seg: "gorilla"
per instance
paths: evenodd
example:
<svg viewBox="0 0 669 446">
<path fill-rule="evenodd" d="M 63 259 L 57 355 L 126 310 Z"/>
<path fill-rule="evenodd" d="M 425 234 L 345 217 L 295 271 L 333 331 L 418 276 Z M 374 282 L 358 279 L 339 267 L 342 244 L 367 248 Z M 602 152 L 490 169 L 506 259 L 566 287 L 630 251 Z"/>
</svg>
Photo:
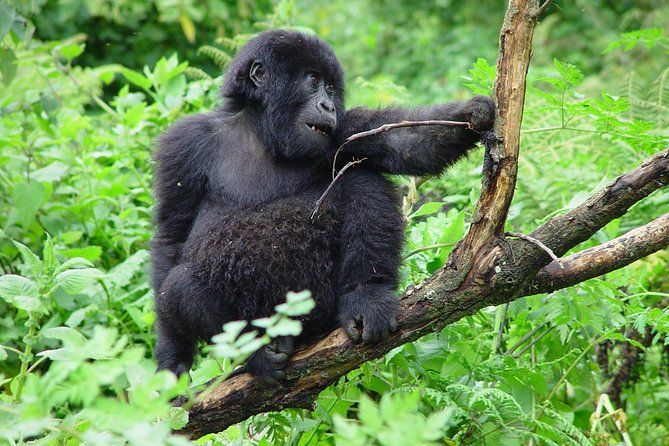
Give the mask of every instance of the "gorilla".
<svg viewBox="0 0 669 446">
<path fill-rule="evenodd" d="M 466 154 L 494 124 L 494 104 L 490 98 L 479 96 L 466 101 L 421 108 L 344 109 L 344 70 L 330 47 L 316 36 L 290 31 L 278 30 L 261 33 L 241 48 L 229 65 L 221 91 L 223 104 L 211 112 L 183 118 L 159 138 L 155 159 L 156 228 L 151 251 L 158 339 L 155 351 L 158 367 L 179 375 L 190 370 L 197 342 L 218 334 L 225 322 L 269 316 L 289 291 L 310 290 L 316 302 L 315 310 L 303 318 L 302 338 L 324 334 L 340 325 L 354 342 L 376 343 L 397 328 L 398 299 L 396 293 L 404 230 L 398 194 L 384 174 L 436 175 Z M 286 377 L 283 368 L 294 347 L 294 339 L 281 337 L 250 356 L 244 368 L 269 383 Z M 425 126 L 400 128 L 350 142 L 336 157 L 338 170 L 351 160 L 363 160 L 338 178 L 312 218 L 316 202 L 331 183 L 336 149 L 351 135 L 403 120 L 452 120 L 469 122 L 470 126 Z"/>
</svg>

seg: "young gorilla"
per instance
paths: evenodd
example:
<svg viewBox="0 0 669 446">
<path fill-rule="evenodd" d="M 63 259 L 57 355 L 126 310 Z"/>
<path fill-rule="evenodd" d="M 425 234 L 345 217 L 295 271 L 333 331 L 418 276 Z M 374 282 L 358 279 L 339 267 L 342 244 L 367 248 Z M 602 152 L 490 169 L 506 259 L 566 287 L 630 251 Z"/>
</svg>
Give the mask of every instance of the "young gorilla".
<svg viewBox="0 0 669 446">
<path fill-rule="evenodd" d="M 329 46 L 317 37 L 289 31 L 269 31 L 254 38 L 243 47 L 230 64 L 222 90 L 224 104 L 213 112 L 183 118 L 160 138 L 156 159 L 157 230 L 152 243 L 153 276 L 158 320 L 157 366 L 181 375 L 190 369 L 197 340 L 209 340 L 228 321 L 269 316 L 288 291 L 311 289 L 317 307 L 303 320 L 304 336 L 323 334 L 340 324 L 354 341 L 377 342 L 396 329 L 398 270 L 404 230 L 397 193 L 383 174 L 435 175 L 464 155 L 493 124 L 493 102 L 487 97 L 476 97 L 468 101 L 415 109 L 344 109 L 344 84 L 342 67 Z M 331 181 L 333 153 L 349 135 L 398 121 L 431 119 L 469 121 L 476 130 L 460 126 L 427 126 L 396 129 L 349 144 L 338 158 L 339 168 L 350 159 L 368 158 L 341 176 L 314 218 L 310 218 L 316 202 Z M 245 368 L 269 382 L 286 377 L 282 370 L 293 348 L 293 339 L 280 339 L 251 356 Z"/>
</svg>

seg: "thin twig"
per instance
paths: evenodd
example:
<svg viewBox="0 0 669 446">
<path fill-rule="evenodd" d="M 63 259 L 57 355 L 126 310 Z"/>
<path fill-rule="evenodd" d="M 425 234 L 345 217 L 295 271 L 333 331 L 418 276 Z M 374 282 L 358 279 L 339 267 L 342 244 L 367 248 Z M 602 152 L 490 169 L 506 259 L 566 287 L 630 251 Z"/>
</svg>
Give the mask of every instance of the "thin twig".
<svg viewBox="0 0 669 446">
<path fill-rule="evenodd" d="M 331 190 L 336 182 L 343 174 L 347 169 L 366 160 L 368 158 L 362 158 L 362 159 L 350 161 L 339 171 L 333 180 L 329 185 L 324 192 L 316 202 L 315 207 L 309 218 L 313 219 L 319 210 L 325 198 Z"/>
<path fill-rule="evenodd" d="M 511 354 L 521 345 L 538 331 L 546 325 L 548 324 L 548 322 L 544 322 L 533 329 L 524 335 L 522 338 L 506 351 L 507 355 Z"/>
<path fill-rule="evenodd" d="M 415 255 L 419 253 L 431 250 L 438 249 L 446 247 L 451 247 L 455 245 L 454 241 L 453 243 L 439 243 L 420 247 L 413 250 L 408 253 L 405 257 L 405 259 Z"/>
<path fill-rule="evenodd" d="M 336 171 L 336 163 L 338 155 L 346 145 L 357 140 L 376 135 L 394 129 L 399 128 L 423 126 L 438 125 L 445 125 L 464 126 L 471 130 L 475 130 L 470 122 L 443 120 L 426 120 L 422 121 L 403 121 L 395 123 L 384 124 L 379 127 L 366 131 L 356 133 L 350 136 L 339 146 L 334 155 L 332 166 L 332 176 L 333 180 L 325 191 L 317 201 L 316 206 L 311 215 L 311 219 L 313 219 L 324 199 L 338 178 L 351 166 L 362 162 L 365 158 L 347 163 L 337 174 Z"/>
<path fill-rule="evenodd" d="M 332 176 L 334 180 L 335 177 L 336 161 L 339 154 L 346 145 L 357 140 L 379 134 L 393 129 L 411 127 L 435 125 L 443 125 L 464 126 L 471 130 L 475 130 L 470 122 L 443 120 L 424 120 L 422 121 L 403 121 L 395 123 L 389 123 L 373 129 L 353 134 L 346 139 L 339 147 L 335 153 L 333 161 Z"/>
<path fill-rule="evenodd" d="M 536 245 L 547 253 L 551 258 L 554 261 L 564 270 L 561 260 L 557 257 L 553 251 L 542 242 L 536 238 L 531 236 L 516 232 L 506 232 L 505 235 L 508 236 L 522 239 L 532 243 Z"/>
<path fill-rule="evenodd" d="M 75 84 L 75 86 L 88 95 L 91 100 L 96 103 L 99 107 L 112 116 L 116 116 L 118 113 L 102 100 L 99 96 L 84 88 L 82 86 L 77 79 L 73 76 L 71 72 L 71 68 L 62 64 L 56 56 L 55 60 L 55 64 L 57 69 L 64 74 Z"/>
<path fill-rule="evenodd" d="M 509 308 L 510 303 L 505 303 L 502 309 L 502 315 L 499 321 L 498 333 L 497 334 L 495 346 L 495 353 L 500 354 L 503 352 L 501 351 L 503 340 L 503 334 L 507 319 L 508 308 Z"/>
<path fill-rule="evenodd" d="M 552 0 L 546 0 L 543 5 L 539 8 L 539 15 L 543 14 L 545 12 L 552 2 Z"/>
<path fill-rule="evenodd" d="M 551 325 L 539 335 L 531 340 L 529 344 L 519 351 L 513 355 L 514 358 L 518 358 L 522 356 L 523 354 L 540 340 L 547 334 L 551 331 L 553 330 L 554 326 Z"/>
</svg>

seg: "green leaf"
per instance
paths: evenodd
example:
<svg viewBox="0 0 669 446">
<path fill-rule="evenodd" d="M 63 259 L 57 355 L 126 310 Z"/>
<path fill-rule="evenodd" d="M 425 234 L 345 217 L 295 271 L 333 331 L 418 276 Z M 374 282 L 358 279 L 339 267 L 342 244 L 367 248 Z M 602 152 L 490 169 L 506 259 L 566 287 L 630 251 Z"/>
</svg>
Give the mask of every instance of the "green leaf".
<svg viewBox="0 0 669 446">
<path fill-rule="evenodd" d="M 75 248 L 60 250 L 61 254 L 67 257 L 73 258 L 77 258 L 88 261 L 89 263 L 100 259 L 102 252 L 102 247 L 94 245 L 90 245 L 82 248 Z"/>
<path fill-rule="evenodd" d="M 86 339 L 81 333 L 69 327 L 60 326 L 62 327 L 54 327 L 46 329 L 42 331 L 42 335 L 47 338 L 60 340 L 65 344 L 69 345 L 78 346 L 84 345 Z"/>
<path fill-rule="evenodd" d="M 288 317 L 283 317 L 274 325 L 267 328 L 267 333 L 270 337 L 274 338 L 280 336 L 296 336 L 300 334 L 302 330 L 302 325 L 300 321 L 287 318 Z"/>
<path fill-rule="evenodd" d="M 22 244 L 18 242 L 14 241 L 13 243 L 20 253 L 24 260 L 30 267 L 31 272 L 33 275 L 33 277 L 39 277 L 42 271 L 42 262 L 38 256 L 32 252 L 29 248 Z"/>
<path fill-rule="evenodd" d="M 444 202 L 429 202 L 424 204 L 415 212 L 409 216 L 409 219 L 413 219 L 417 217 L 433 214 L 439 212 L 444 205 Z"/>
<path fill-rule="evenodd" d="M 65 45 L 58 48 L 58 51 L 62 57 L 63 57 L 69 62 L 83 53 L 85 47 L 85 43 L 74 43 Z"/>
<path fill-rule="evenodd" d="M 42 255 L 44 270 L 49 273 L 55 270 L 59 263 L 56 258 L 55 249 L 51 236 L 47 232 L 46 237 L 43 249 L 43 255 Z"/>
<path fill-rule="evenodd" d="M 133 128 L 137 126 L 140 122 L 144 116 L 144 112 L 147 104 L 144 102 L 140 102 L 127 110 L 123 117 L 124 125 L 129 128 Z"/>
<path fill-rule="evenodd" d="M 0 361 L 3 361 L 7 359 L 8 355 L 6 351 L 3 347 L 4 346 L 0 346 Z"/>
<path fill-rule="evenodd" d="M 189 414 L 186 410 L 181 407 L 170 407 L 167 420 L 171 430 L 178 430 L 186 426 L 188 422 L 189 418 Z"/>
<path fill-rule="evenodd" d="M 30 313 L 42 314 L 46 314 L 48 311 L 44 304 L 37 297 L 21 295 L 13 298 L 13 305 L 17 308 L 26 311 Z"/>
<path fill-rule="evenodd" d="M 45 189 L 41 182 L 23 182 L 15 185 L 13 193 L 13 198 L 14 206 L 18 214 L 20 224 L 25 228 L 29 226 L 33 221 L 38 210 L 46 200 L 47 194 Z"/>
<path fill-rule="evenodd" d="M 96 280 L 105 277 L 103 273 L 97 269 L 93 268 L 86 268 L 82 269 L 71 269 L 61 273 L 56 276 L 56 281 L 61 288 L 68 294 L 77 294 L 79 293 Z"/>
<path fill-rule="evenodd" d="M 140 73 L 136 71 L 123 67 L 121 69 L 121 73 L 125 76 L 127 80 L 143 89 L 148 91 L 151 86 L 151 81 L 146 77 Z"/>
<path fill-rule="evenodd" d="M 37 283 L 27 278 L 21 276 L 9 274 L 0 277 L 0 296 L 11 304 L 16 296 L 29 296 L 37 298 L 39 295 Z"/>
<path fill-rule="evenodd" d="M 2 41 L 5 36 L 9 31 L 16 17 L 16 13 L 15 11 L 6 0 L 0 0 L 0 41 Z"/>
<path fill-rule="evenodd" d="M 6 87 L 11 83 L 15 76 L 17 71 L 16 56 L 13 50 L 9 48 L 4 48 L 0 47 L 0 74 L 2 77 L 2 81 Z M 0 9 L 2 8 L 0 5 Z"/>
<path fill-rule="evenodd" d="M 288 292 L 286 297 L 288 302 L 276 306 L 275 309 L 278 313 L 288 316 L 299 316 L 308 314 L 315 307 L 315 303 L 311 296 L 311 292 L 308 290 L 297 293 L 293 292 Z"/>
<path fill-rule="evenodd" d="M 579 69 L 575 66 L 566 62 L 561 61 L 557 59 L 554 59 L 554 65 L 562 79 L 564 86 L 577 86 L 581 84 L 583 80 L 583 75 Z"/>
</svg>

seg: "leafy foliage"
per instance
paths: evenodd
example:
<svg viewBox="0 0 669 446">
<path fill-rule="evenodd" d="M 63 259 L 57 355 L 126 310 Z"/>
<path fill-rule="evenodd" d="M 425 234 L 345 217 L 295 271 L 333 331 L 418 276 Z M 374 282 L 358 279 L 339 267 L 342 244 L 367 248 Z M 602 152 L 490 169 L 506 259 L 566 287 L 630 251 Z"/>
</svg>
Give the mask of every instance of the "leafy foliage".
<svg viewBox="0 0 669 446">
<path fill-rule="evenodd" d="M 151 235 L 151 149 L 156 136 L 182 115 L 214 107 L 221 71 L 239 44 L 260 28 L 286 25 L 310 27 L 331 42 L 349 69 L 349 106 L 443 101 L 491 91 L 496 37 L 502 10 L 501 2 L 361 2 L 280 1 L 272 14 L 270 2 L 252 1 L 20 2 L 0 0 L 0 214 L 0 363 L 0 439 L 11 444 L 189 444 L 169 431 L 187 423 L 188 411 L 170 406 L 170 400 L 181 393 L 193 402 L 195 390 L 206 392 L 272 336 L 295 333 L 301 328 L 293 318 L 314 306 L 307 294 L 290 294 L 271 319 L 228 324 L 196 364 L 188 381 L 153 371 L 154 317 L 147 274 L 148 242 Z M 261 415 L 199 440 L 198 444 L 376 444 L 380 445 L 483 444 L 617 444 L 625 440 L 618 421 L 635 444 L 664 445 L 669 435 L 668 339 L 669 253 L 665 250 L 616 272 L 569 289 L 515 301 L 506 308 L 488 308 L 357 369 L 320 394 L 312 411 L 291 410 Z M 527 232 L 546 219 L 576 206 L 591 192 L 668 144 L 667 37 L 660 27 L 669 15 L 666 6 L 599 1 L 562 4 L 539 23 L 526 103 L 518 186 L 507 229 Z M 408 224 L 402 287 L 417 283 L 439 270 L 470 221 L 480 186 L 480 150 L 439 179 L 396 179 L 404 191 Z M 605 242 L 669 210 L 669 191 L 659 190 L 577 249 Z M 618 376 L 620 395 L 604 413 L 601 395 Z M 112 42 L 108 51 L 101 50 L 105 38 Z"/>
</svg>

